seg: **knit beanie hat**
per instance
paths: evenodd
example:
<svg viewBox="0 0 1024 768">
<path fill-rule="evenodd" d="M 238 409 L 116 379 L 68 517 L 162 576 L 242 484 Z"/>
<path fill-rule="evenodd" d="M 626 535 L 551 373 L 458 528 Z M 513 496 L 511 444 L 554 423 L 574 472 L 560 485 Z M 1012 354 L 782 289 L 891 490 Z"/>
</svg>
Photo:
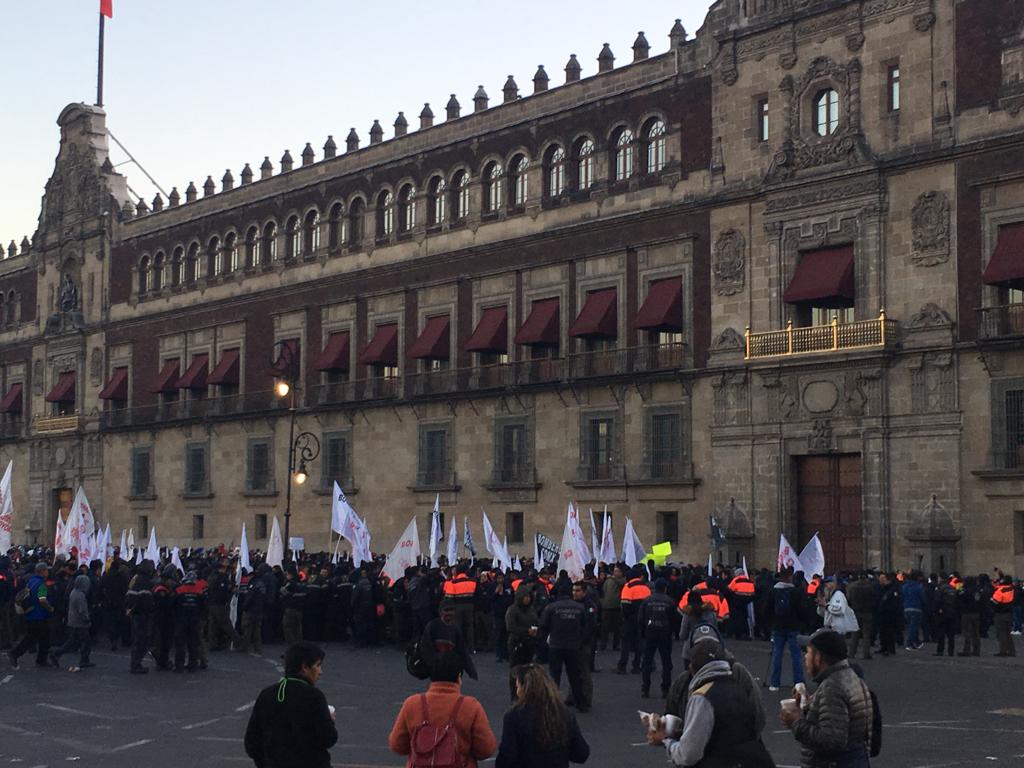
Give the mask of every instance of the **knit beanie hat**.
<svg viewBox="0 0 1024 768">
<path fill-rule="evenodd" d="M 838 632 L 828 629 L 820 629 L 812 634 L 809 640 L 809 644 L 830 659 L 838 661 L 843 660 L 847 658 L 847 648 L 845 640 Z"/>
</svg>

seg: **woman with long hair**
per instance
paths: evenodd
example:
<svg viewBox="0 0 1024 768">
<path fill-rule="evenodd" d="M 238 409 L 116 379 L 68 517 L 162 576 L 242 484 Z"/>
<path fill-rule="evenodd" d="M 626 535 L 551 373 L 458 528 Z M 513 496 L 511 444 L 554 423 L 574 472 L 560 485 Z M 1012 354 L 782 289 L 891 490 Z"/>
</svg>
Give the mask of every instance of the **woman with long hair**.
<svg viewBox="0 0 1024 768">
<path fill-rule="evenodd" d="M 591 751 L 580 730 L 575 717 L 564 704 L 557 688 L 546 669 L 536 664 L 531 663 L 514 667 L 512 673 L 516 687 L 516 701 L 504 717 L 501 741 L 494 768 L 568 768 L 569 763 L 585 763 Z"/>
</svg>

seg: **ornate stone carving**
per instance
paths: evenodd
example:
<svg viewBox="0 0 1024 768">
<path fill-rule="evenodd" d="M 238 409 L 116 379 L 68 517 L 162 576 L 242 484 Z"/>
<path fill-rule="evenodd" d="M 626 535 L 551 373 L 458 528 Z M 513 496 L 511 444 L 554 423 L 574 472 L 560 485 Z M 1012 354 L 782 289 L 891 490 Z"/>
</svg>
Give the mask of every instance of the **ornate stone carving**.
<svg viewBox="0 0 1024 768">
<path fill-rule="evenodd" d="M 103 371 L 103 353 L 102 349 L 98 347 L 94 347 L 90 354 L 89 370 L 91 382 L 94 386 L 98 386 L 102 383 Z"/>
<path fill-rule="evenodd" d="M 712 342 L 711 349 L 712 353 L 722 353 L 740 351 L 745 350 L 745 342 L 743 336 L 730 326 L 721 332 Z"/>
<path fill-rule="evenodd" d="M 832 451 L 832 428 L 831 421 L 827 419 L 819 419 L 814 422 L 811 434 L 808 440 L 808 447 L 810 452 L 815 453 L 822 453 Z"/>
<path fill-rule="evenodd" d="M 927 303 L 916 313 L 911 318 L 907 325 L 908 329 L 920 329 L 951 326 L 953 322 L 949 315 L 941 308 L 933 303 Z"/>
<path fill-rule="evenodd" d="M 779 55 L 779 63 L 782 69 L 789 70 L 795 66 L 798 60 L 797 54 L 795 50 L 790 50 Z"/>
<path fill-rule="evenodd" d="M 733 295 L 743 290 L 745 286 L 745 239 L 739 231 L 734 229 L 730 229 L 721 232 L 716 242 L 713 268 L 717 294 L 724 296 Z"/>
<path fill-rule="evenodd" d="M 878 194 L 881 190 L 877 180 L 866 180 L 846 184 L 830 185 L 809 191 L 772 198 L 766 205 L 766 213 L 776 213 L 809 206 L 848 200 L 858 197 L 871 194 Z"/>
<path fill-rule="evenodd" d="M 737 504 L 734 498 L 730 498 L 729 504 L 719 513 L 719 517 L 721 528 L 727 540 L 734 539 L 748 539 L 753 537 L 753 528 L 749 517 Z"/>
<path fill-rule="evenodd" d="M 74 281 L 69 273 L 64 273 L 61 278 L 58 296 L 58 307 L 61 312 L 70 312 L 78 308 L 79 290 Z"/>
<path fill-rule="evenodd" d="M 930 11 L 915 15 L 913 21 L 915 29 L 920 32 L 926 32 L 933 26 L 936 20 L 936 15 Z"/>
<path fill-rule="evenodd" d="M 46 185 L 40 222 L 42 230 L 61 230 L 83 218 L 100 215 L 105 193 L 95 162 L 88 150 L 82 151 L 75 143 L 69 143 L 59 157 L 53 174 Z"/>
<path fill-rule="evenodd" d="M 714 392 L 714 424 L 719 425 L 740 425 L 749 423 L 750 414 L 748 382 L 745 373 L 736 371 L 727 371 L 714 378 L 712 384 Z"/>
<path fill-rule="evenodd" d="M 736 46 L 735 42 L 730 40 L 722 45 L 720 52 L 720 64 L 719 62 L 720 75 L 723 83 L 728 86 L 734 85 L 738 79 L 738 69 L 736 57 Z"/>
<path fill-rule="evenodd" d="M 915 413 L 932 413 L 953 411 L 956 406 L 955 378 L 952 357 L 949 353 L 926 353 L 911 362 L 911 378 L 912 408 Z"/>
<path fill-rule="evenodd" d="M 802 399 L 803 407 L 811 414 L 831 413 L 839 401 L 839 391 L 834 381 L 818 379 L 806 383 L 803 388 Z"/>
<path fill-rule="evenodd" d="M 39 359 L 36 359 L 33 365 L 32 372 L 32 389 L 35 394 L 42 394 L 44 385 L 43 378 L 43 361 Z"/>
<path fill-rule="evenodd" d="M 852 53 L 856 53 L 860 51 L 865 41 L 865 36 L 861 31 L 847 35 L 846 42 L 847 50 Z"/>
<path fill-rule="evenodd" d="M 922 194 L 918 197 L 912 210 L 912 244 L 913 248 L 911 257 L 914 263 L 920 266 L 933 266 L 948 261 L 950 250 L 950 214 L 948 198 L 943 192 L 930 191 Z"/>
</svg>

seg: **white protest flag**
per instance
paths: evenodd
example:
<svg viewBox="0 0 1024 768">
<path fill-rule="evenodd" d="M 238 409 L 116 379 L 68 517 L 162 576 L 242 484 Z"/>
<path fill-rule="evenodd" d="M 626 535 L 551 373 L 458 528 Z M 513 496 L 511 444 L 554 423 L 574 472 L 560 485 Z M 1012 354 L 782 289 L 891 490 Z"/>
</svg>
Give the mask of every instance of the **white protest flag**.
<svg viewBox="0 0 1024 768">
<path fill-rule="evenodd" d="M 239 567 L 245 569 L 247 573 L 252 573 L 252 568 L 250 560 L 250 553 L 245 524 L 243 521 L 242 526 L 240 544 L 240 554 Z"/>
<path fill-rule="evenodd" d="M 437 550 L 437 546 L 444 536 L 440 520 L 439 493 L 435 497 L 435 502 L 431 517 L 431 525 L 429 539 L 429 556 L 432 564 L 436 563 Z"/>
<path fill-rule="evenodd" d="M 788 567 L 792 567 L 794 572 L 801 571 L 806 572 L 802 563 L 792 547 L 786 538 L 784 534 L 780 534 L 780 540 L 777 559 L 777 570 L 780 571 Z"/>
<path fill-rule="evenodd" d="M 713 554 L 709 553 L 707 565 L 706 570 L 707 577 L 710 578 L 713 572 L 713 566 L 712 555 Z"/>
<path fill-rule="evenodd" d="M 613 536 L 613 528 L 612 521 L 607 512 L 607 507 L 605 505 L 600 553 L 597 557 L 598 560 L 607 564 L 613 563 L 617 561 Z"/>
<path fill-rule="evenodd" d="M 595 519 L 592 507 L 589 511 L 591 532 L 591 551 L 592 559 L 596 560 L 599 559 L 600 548 L 598 542 Z"/>
<path fill-rule="evenodd" d="M 641 561 L 646 551 L 634 529 L 631 519 L 627 517 L 626 522 L 623 545 L 622 560 L 627 566 L 632 567 Z"/>
<path fill-rule="evenodd" d="M 10 460 L 0 482 L 0 553 L 6 554 L 12 545 L 13 517 L 12 482 L 13 460 Z"/>
<path fill-rule="evenodd" d="M 64 521 L 62 529 L 62 540 L 65 554 L 70 556 L 72 548 L 78 549 L 78 544 L 77 535 L 78 531 L 76 507 L 73 505 Z M 58 510 L 58 518 L 60 515 L 60 510 Z"/>
<path fill-rule="evenodd" d="M 268 541 L 265 562 L 272 567 L 276 566 L 283 567 L 284 553 L 283 538 L 278 520 L 275 514 L 273 519 L 271 532 Z"/>
<path fill-rule="evenodd" d="M 822 544 L 817 531 L 812 537 L 808 543 L 800 553 L 798 558 L 804 567 L 805 576 L 809 581 L 815 576 L 825 576 L 825 557 Z"/>
<path fill-rule="evenodd" d="M 458 559 L 458 532 L 455 517 L 452 517 L 447 544 L 447 550 L 446 554 L 449 565 L 454 565 Z"/>
<path fill-rule="evenodd" d="M 749 574 L 746 561 L 745 555 L 743 555 L 742 560 L 742 571 L 743 575 L 749 578 Z"/>
<path fill-rule="evenodd" d="M 180 548 L 176 546 L 172 548 L 170 560 L 172 565 L 174 565 L 179 571 L 184 576 L 185 570 L 180 558 Z"/>
<path fill-rule="evenodd" d="M 339 558 L 339 554 L 340 544 L 342 539 L 343 538 L 339 536 L 335 546 L 334 552 L 331 559 L 331 563 L 334 565 L 337 565 Z"/>
<path fill-rule="evenodd" d="M 407 568 L 417 565 L 421 552 L 416 519 L 414 516 L 388 557 L 384 568 L 383 573 L 389 577 L 392 583 L 403 577 Z"/>
<path fill-rule="evenodd" d="M 58 509 L 55 530 L 54 551 L 55 555 L 65 554 L 69 554 L 70 545 L 67 539 L 66 523 L 62 518 L 60 509 Z"/>
<path fill-rule="evenodd" d="M 584 564 L 588 564 L 591 559 L 591 553 L 583 533 L 580 520 L 578 507 L 569 502 L 568 507 L 568 522 L 571 527 L 575 543 L 575 547 Z"/>
<path fill-rule="evenodd" d="M 574 517 L 575 511 L 570 503 L 567 513 L 567 517 L 560 548 L 559 568 L 566 571 L 573 581 L 581 579 L 584 573 L 584 567 L 587 561 L 583 558 L 583 554 L 579 548 L 581 536 L 577 535 Z"/>
<path fill-rule="evenodd" d="M 507 535 L 503 536 L 503 543 L 502 543 L 504 555 L 504 560 L 501 565 L 502 565 L 503 570 L 511 570 L 512 566 L 512 560 L 508 550 Z"/>
<path fill-rule="evenodd" d="M 372 560 L 370 549 L 371 536 L 365 523 L 358 515 L 349 503 L 340 485 L 336 481 L 333 488 L 334 496 L 332 503 L 332 529 L 347 539 L 352 548 L 352 559 L 356 566 Z"/>
<path fill-rule="evenodd" d="M 135 548 L 135 558 L 134 565 L 141 565 L 143 561 L 143 551 L 141 547 Z"/>
<path fill-rule="evenodd" d="M 333 482 L 333 492 L 331 518 L 331 529 L 334 532 L 344 536 L 348 513 L 350 509 L 345 496 L 337 481 Z"/>
<path fill-rule="evenodd" d="M 520 558 L 517 556 L 515 559 L 513 566 L 513 570 L 517 572 L 522 572 L 522 564 Z"/>
<path fill-rule="evenodd" d="M 145 550 L 145 559 L 151 560 L 155 565 L 159 565 L 160 559 L 160 554 L 155 527 L 156 526 L 150 527 L 150 534 L 147 546 Z"/>
<path fill-rule="evenodd" d="M 71 540 L 72 546 L 77 546 L 79 554 L 79 563 L 88 563 L 94 558 L 93 550 L 95 545 L 95 540 L 91 537 L 95 528 L 95 518 L 83 488 L 79 485 L 72 507 L 72 513 L 75 525 Z"/>
<path fill-rule="evenodd" d="M 130 528 L 128 533 L 127 544 L 128 547 L 131 552 L 134 552 L 136 544 L 135 541 L 134 532 L 132 528 Z"/>
<path fill-rule="evenodd" d="M 105 528 L 104 539 L 104 546 L 100 557 L 105 561 L 112 556 L 112 533 L 109 522 Z"/>
<path fill-rule="evenodd" d="M 127 550 L 127 531 L 123 528 L 121 534 L 119 551 L 121 559 L 127 559 L 129 554 Z"/>
<path fill-rule="evenodd" d="M 482 510 L 485 547 L 494 559 L 498 561 L 499 565 L 509 561 L 507 551 L 500 540 L 499 541 L 485 511 Z"/>
</svg>

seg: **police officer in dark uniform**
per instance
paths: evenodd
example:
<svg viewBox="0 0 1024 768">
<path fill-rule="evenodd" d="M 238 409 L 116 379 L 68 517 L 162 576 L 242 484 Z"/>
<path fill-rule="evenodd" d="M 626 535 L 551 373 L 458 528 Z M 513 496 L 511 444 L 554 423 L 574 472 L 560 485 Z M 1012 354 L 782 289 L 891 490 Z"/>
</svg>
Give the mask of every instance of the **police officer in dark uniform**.
<svg viewBox="0 0 1024 768">
<path fill-rule="evenodd" d="M 154 566 L 150 560 L 144 560 L 129 584 L 125 599 L 126 610 L 130 619 L 132 639 L 130 669 L 131 674 L 144 674 L 149 671 L 141 664 L 149 648 L 150 620 L 154 610 L 153 580 Z"/>
<path fill-rule="evenodd" d="M 197 583 L 197 577 L 194 571 L 189 571 L 175 591 L 174 612 L 174 631 L 175 663 L 174 672 L 195 671 L 199 662 L 200 630 L 201 615 L 205 607 L 206 599 L 201 585 Z M 186 668 L 185 661 L 186 647 L 188 652 L 188 663 Z"/>
<path fill-rule="evenodd" d="M 667 593 L 668 583 L 664 578 L 658 578 L 654 584 L 654 592 L 641 603 L 638 624 L 644 639 L 644 647 L 642 663 L 642 697 L 649 698 L 655 653 L 660 655 L 662 673 L 661 684 L 662 697 L 666 697 L 672 681 L 671 673 L 673 666 L 671 657 L 672 647 L 672 615 L 676 613 L 675 605 Z"/>
<path fill-rule="evenodd" d="M 166 565 L 162 571 L 161 578 L 154 587 L 154 624 L 150 627 L 154 633 L 155 657 L 158 670 L 165 671 L 171 670 L 170 655 L 174 642 L 175 612 L 174 608 L 178 583 L 178 569 L 173 565 Z"/>
<path fill-rule="evenodd" d="M 562 586 L 556 600 L 545 607 L 540 619 L 540 631 L 547 637 L 550 671 L 556 685 L 560 685 L 563 665 L 567 674 L 574 704 L 580 712 L 588 712 L 591 704 L 587 699 L 582 685 L 581 664 L 585 663 L 581 656 L 581 648 L 585 638 L 590 636 L 591 630 L 587 611 L 583 604 L 572 599 L 571 592 Z"/>
<path fill-rule="evenodd" d="M 295 568 L 291 566 L 286 573 L 286 584 L 279 590 L 284 610 L 282 622 L 282 628 L 286 645 L 303 640 L 303 617 L 307 599 L 306 585 L 301 581 Z"/>
<path fill-rule="evenodd" d="M 226 560 L 222 560 L 218 563 L 217 570 L 210 575 L 208 582 L 208 611 L 207 638 L 211 650 L 220 651 L 234 643 L 237 648 L 241 645 L 241 638 L 230 621 L 230 604 L 234 590 L 234 586 L 228 572 L 228 564 Z"/>
</svg>

